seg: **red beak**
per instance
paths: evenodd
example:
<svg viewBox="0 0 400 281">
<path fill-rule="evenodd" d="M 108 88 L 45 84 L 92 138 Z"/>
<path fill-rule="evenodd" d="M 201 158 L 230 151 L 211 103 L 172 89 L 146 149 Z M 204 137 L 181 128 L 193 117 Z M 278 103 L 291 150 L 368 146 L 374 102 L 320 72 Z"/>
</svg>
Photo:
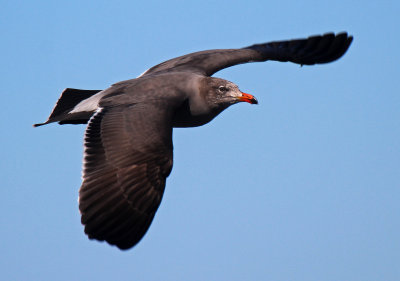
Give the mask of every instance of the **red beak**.
<svg viewBox="0 0 400 281">
<path fill-rule="evenodd" d="M 258 104 L 258 103 L 257 99 L 253 96 L 251 95 L 246 93 L 242 93 L 242 96 L 237 99 L 241 102 L 247 102 L 251 104 Z"/>
</svg>

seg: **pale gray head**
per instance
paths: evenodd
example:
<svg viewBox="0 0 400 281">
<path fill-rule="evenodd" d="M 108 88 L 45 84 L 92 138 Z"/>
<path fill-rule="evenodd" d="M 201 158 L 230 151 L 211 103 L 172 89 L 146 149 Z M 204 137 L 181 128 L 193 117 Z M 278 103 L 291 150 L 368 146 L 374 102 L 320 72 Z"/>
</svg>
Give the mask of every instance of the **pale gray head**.
<svg viewBox="0 0 400 281">
<path fill-rule="evenodd" d="M 208 106 L 212 108 L 224 109 L 236 103 L 241 102 L 247 102 L 251 104 L 258 104 L 257 99 L 253 96 L 249 94 L 244 93 L 240 91 L 237 85 L 231 82 L 220 78 L 210 77 L 205 77 L 202 84 L 203 89 L 201 91 Z"/>
</svg>

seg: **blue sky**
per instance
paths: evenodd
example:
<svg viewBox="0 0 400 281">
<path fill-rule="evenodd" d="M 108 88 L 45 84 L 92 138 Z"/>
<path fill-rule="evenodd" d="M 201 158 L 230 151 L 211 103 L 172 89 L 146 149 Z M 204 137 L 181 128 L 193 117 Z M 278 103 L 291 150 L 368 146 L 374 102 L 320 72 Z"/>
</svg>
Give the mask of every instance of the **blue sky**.
<svg viewBox="0 0 400 281">
<path fill-rule="evenodd" d="M 2 108 L 0 112 L 2 185 L 0 200 L 1 243 L 0 270 L 2 280 L 358 280 L 400 280 L 400 68 L 399 3 L 395 1 L 248 1 L 242 2 L 224 1 L 141 1 L 2 1 L 0 13 Z M 31 125 L 46 119 L 63 88 L 103 89 L 115 82 L 135 77 L 148 68 L 169 58 L 204 49 L 243 47 L 255 43 L 310 36 L 331 31 L 347 31 L 356 37 L 348 53 L 340 60 L 332 64 L 300 68 L 295 64 L 270 62 L 241 65 L 218 72 L 215 76 L 233 81 L 245 92 L 255 95 L 261 103 L 257 106 L 242 104 L 233 106 L 208 125 L 192 129 L 174 130 L 175 162 L 162 203 L 150 229 L 142 241 L 130 251 L 123 252 L 106 244 L 88 240 L 80 223 L 77 200 L 80 180 L 84 126 L 65 126 L 51 125 L 35 129 Z"/>
</svg>

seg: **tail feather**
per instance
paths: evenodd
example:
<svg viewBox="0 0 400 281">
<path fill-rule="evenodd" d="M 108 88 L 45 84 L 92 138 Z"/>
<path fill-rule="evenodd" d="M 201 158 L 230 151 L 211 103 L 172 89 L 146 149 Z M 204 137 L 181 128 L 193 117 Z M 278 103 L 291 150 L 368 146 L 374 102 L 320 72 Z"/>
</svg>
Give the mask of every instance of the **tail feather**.
<svg viewBox="0 0 400 281">
<path fill-rule="evenodd" d="M 36 127 L 44 125 L 50 123 L 54 122 L 58 122 L 61 124 L 85 124 L 88 120 L 92 114 L 91 112 L 81 112 L 72 114 L 68 114 L 74 109 L 74 107 L 82 101 L 89 98 L 102 90 L 84 90 L 78 89 L 66 88 L 62 93 L 50 115 L 47 121 L 43 123 L 34 124 L 33 126 Z"/>
</svg>

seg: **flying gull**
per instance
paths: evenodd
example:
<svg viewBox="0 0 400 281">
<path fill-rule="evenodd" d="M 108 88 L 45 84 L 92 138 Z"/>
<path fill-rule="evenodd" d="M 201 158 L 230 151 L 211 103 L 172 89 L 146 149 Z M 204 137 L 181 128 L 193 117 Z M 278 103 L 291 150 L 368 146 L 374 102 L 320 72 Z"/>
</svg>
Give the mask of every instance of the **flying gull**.
<svg viewBox="0 0 400 281">
<path fill-rule="evenodd" d="M 68 88 L 63 91 L 47 121 L 33 126 L 39 126 L 54 122 L 61 124 L 84 124 L 88 123 L 84 139 L 83 179 L 79 194 L 79 207 L 81 215 L 81 221 L 89 238 L 107 242 L 121 249 L 129 249 L 138 243 L 147 231 L 161 202 L 167 178 L 171 171 L 173 163 L 172 131 L 174 127 L 194 127 L 206 124 L 228 107 L 239 102 L 258 103 L 254 96 L 241 92 L 236 84 L 223 79 L 210 77 L 221 69 L 243 63 L 268 61 L 292 62 L 301 65 L 310 65 L 328 63 L 338 59 L 348 50 L 353 38 L 344 32 L 336 34 L 332 33 L 294 40 L 278 41 L 254 45 L 239 49 L 219 49 L 196 52 L 172 59 L 152 67 L 137 78 L 116 83 L 104 90 L 83 90 Z"/>
</svg>

